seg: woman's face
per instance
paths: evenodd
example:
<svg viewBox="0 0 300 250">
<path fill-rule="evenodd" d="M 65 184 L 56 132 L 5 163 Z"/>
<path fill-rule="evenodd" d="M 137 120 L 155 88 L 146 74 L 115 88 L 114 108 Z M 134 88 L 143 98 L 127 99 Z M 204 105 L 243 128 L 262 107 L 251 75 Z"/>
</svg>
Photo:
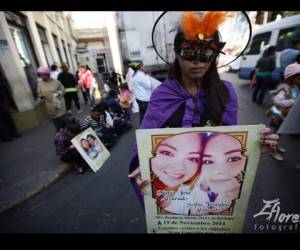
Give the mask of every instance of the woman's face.
<svg viewBox="0 0 300 250">
<path fill-rule="evenodd" d="M 240 142 L 232 136 L 221 134 L 211 138 L 207 143 L 204 150 L 203 155 L 203 159 L 201 172 L 201 176 L 206 182 L 212 191 L 219 193 L 235 191 L 240 189 L 240 184 L 235 177 L 243 171 L 245 166 L 246 161 L 246 157 L 242 155 L 242 148 Z"/>
<path fill-rule="evenodd" d="M 195 60 L 193 61 L 186 60 L 184 59 L 180 56 L 178 56 L 179 63 L 182 73 L 183 77 L 185 77 L 189 79 L 193 79 L 195 80 L 202 79 L 208 70 L 211 64 L 211 62 L 200 62 Z M 189 50 L 190 49 L 189 45 L 184 42 L 181 44 L 181 48 Z"/>
<path fill-rule="evenodd" d="M 192 178 L 196 174 L 199 169 L 201 154 L 201 143 L 199 133 L 187 133 L 183 134 L 177 135 L 162 141 L 158 146 L 156 152 L 156 156 L 151 160 L 151 164 L 152 170 L 162 183 L 170 187 L 175 187 L 179 185 L 184 183 Z"/>
<path fill-rule="evenodd" d="M 89 147 L 89 142 L 86 140 L 82 140 L 81 142 L 81 146 L 85 149 L 89 149 L 90 145 Z"/>
</svg>

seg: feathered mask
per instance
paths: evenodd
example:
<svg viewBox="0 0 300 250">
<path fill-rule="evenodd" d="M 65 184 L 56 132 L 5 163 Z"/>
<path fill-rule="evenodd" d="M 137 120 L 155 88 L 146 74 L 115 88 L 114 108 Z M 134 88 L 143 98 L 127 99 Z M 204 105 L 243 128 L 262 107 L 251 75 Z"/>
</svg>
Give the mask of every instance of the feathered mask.
<svg viewBox="0 0 300 250">
<path fill-rule="evenodd" d="M 199 39 L 199 40 L 208 39 L 212 38 L 214 34 L 218 28 L 220 24 L 224 22 L 227 17 L 223 12 L 217 11 L 209 11 L 211 12 L 206 12 L 203 16 L 199 16 L 197 13 L 193 12 L 183 12 L 182 14 L 181 25 L 181 29 L 185 35 L 186 39 L 195 41 Z"/>
</svg>

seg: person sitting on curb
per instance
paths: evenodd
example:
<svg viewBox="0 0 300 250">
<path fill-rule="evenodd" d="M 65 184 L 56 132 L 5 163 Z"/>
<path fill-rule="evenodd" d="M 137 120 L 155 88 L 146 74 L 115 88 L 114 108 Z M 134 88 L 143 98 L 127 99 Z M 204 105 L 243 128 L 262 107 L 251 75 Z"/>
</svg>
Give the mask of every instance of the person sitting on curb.
<svg viewBox="0 0 300 250">
<path fill-rule="evenodd" d="M 108 121 L 112 118 L 108 116 L 110 115 L 105 111 L 106 107 L 105 103 L 103 101 L 99 103 L 92 109 L 92 110 L 90 114 L 86 116 L 84 120 L 82 122 L 82 126 L 83 130 L 88 129 L 86 128 L 91 127 L 96 133 L 99 138 L 102 142 L 108 149 L 112 147 L 115 143 L 116 141 L 114 133 L 114 129 L 110 121 Z"/>
<path fill-rule="evenodd" d="M 300 65 L 296 63 L 287 66 L 284 72 L 284 81 L 278 85 L 276 89 L 270 92 L 272 96 L 273 102 L 273 106 L 266 111 L 266 115 L 272 117 L 271 121 L 270 126 L 276 132 L 284 120 L 299 94 L 300 80 Z M 284 148 L 278 147 L 277 151 L 270 152 L 270 154 L 274 159 L 279 160 L 284 160 L 280 153 L 281 152 L 285 152 Z"/>
<path fill-rule="evenodd" d="M 131 115 L 130 110 L 132 106 L 133 100 L 133 98 L 131 92 L 130 92 L 127 84 L 125 83 L 124 83 L 119 86 L 120 90 L 120 94 L 118 95 L 119 103 L 122 109 L 122 111 L 125 121 L 127 121 L 129 124 L 131 121 Z"/>
<path fill-rule="evenodd" d="M 126 132 L 132 128 L 131 124 L 127 119 L 126 121 L 125 113 L 124 113 L 118 100 L 118 96 L 116 91 L 114 90 L 110 90 L 108 94 L 108 96 L 104 101 L 104 102 L 106 106 L 106 111 L 109 113 L 113 120 L 113 124 L 114 130 L 116 134 L 120 135 Z"/>
<path fill-rule="evenodd" d="M 70 164 L 77 169 L 78 174 L 82 174 L 86 168 L 87 166 L 86 162 L 85 161 L 81 156 L 77 150 L 73 145 L 71 141 L 71 140 L 81 132 L 81 127 L 79 123 L 74 119 L 72 119 L 64 130 L 59 132 L 56 134 L 54 142 L 57 156 L 59 156 L 62 161 Z"/>
</svg>

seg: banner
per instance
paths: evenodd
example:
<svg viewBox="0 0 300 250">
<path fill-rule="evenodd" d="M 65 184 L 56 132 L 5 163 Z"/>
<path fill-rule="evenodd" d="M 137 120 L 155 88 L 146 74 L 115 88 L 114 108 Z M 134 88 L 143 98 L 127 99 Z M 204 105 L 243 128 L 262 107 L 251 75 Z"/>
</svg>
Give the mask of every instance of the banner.
<svg viewBox="0 0 300 250">
<path fill-rule="evenodd" d="M 84 159 L 94 172 L 98 171 L 109 157 L 110 153 L 103 144 L 96 134 L 92 128 L 88 128 L 78 135 L 71 140 L 72 143 Z"/>
<path fill-rule="evenodd" d="M 248 126 L 236 126 L 189 128 L 141 129 L 136 131 L 139 158 L 142 178 L 151 180 L 151 184 L 145 187 L 146 195 L 144 196 L 147 228 L 147 233 L 242 233 L 248 202 L 251 192 L 260 156 L 260 131 L 265 125 L 250 125 Z"/>
</svg>

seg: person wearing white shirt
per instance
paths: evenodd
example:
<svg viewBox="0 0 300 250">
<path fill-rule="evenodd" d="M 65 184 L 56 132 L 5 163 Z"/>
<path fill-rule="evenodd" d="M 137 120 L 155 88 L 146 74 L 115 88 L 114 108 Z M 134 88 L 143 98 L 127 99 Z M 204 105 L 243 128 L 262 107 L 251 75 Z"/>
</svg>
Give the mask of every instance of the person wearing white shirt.
<svg viewBox="0 0 300 250">
<path fill-rule="evenodd" d="M 51 67 L 50 78 L 54 80 L 57 80 L 58 76 L 61 72 L 59 70 L 57 65 L 53 64 Z"/>
<path fill-rule="evenodd" d="M 137 66 L 137 67 L 132 69 L 135 71 L 135 72 L 132 79 L 133 93 L 137 101 L 139 107 L 140 113 L 140 124 L 142 121 L 145 113 L 147 109 L 148 102 L 149 102 L 152 91 L 152 86 L 151 81 L 144 72 L 141 71 L 142 63 Z"/>
</svg>

